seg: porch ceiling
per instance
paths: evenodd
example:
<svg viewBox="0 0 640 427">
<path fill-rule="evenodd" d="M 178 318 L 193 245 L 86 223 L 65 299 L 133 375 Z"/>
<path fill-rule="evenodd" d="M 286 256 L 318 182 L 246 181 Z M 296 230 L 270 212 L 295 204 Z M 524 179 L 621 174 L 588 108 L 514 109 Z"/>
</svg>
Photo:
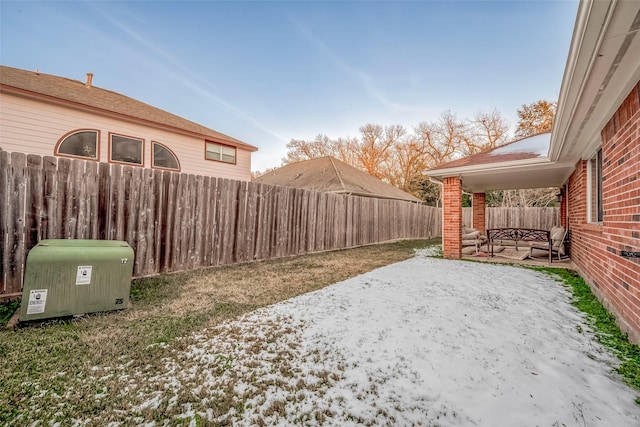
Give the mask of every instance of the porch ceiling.
<svg viewBox="0 0 640 427">
<path fill-rule="evenodd" d="M 551 162 L 547 159 L 536 159 L 536 161 L 514 161 L 507 165 L 480 165 L 476 168 L 464 168 L 443 170 L 441 174 L 428 174 L 434 180 L 440 182 L 446 177 L 456 176 L 461 178 L 463 189 L 469 192 L 479 193 L 494 190 L 521 189 L 556 187 L 561 187 L 574 168 L 574 164 L 559 164 Z"/>
<path fill-rule="evenodd" d="M 423 172 L 433 180 L 441 182 L 445 177 L 457 177 L 461 178 L 463 189 L 470 192 L 483 192 L 493 190 L 522 189 L 553 187 L 560 187 L 570 175 L 574 167 L 574 163 L 565 163 L 551 162 L 547 156 L 551 134 L 546 132 L 521 139 L 488 151 L 452 161 Z"/>
</svg>

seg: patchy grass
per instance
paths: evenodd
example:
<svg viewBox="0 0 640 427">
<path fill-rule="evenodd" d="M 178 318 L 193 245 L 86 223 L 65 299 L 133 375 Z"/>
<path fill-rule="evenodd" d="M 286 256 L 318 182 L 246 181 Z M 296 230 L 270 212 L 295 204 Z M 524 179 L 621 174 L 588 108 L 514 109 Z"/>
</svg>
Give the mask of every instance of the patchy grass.
<svg viewBox="0 0 640 427">
<path fill-rule="evenodd" d="M 240 371 L 228 369 L 238 364 L 236 341 L 246 335 L 246 331 L 223 328 L 225 322 L 249 312 L 413 256 L 414 250 L 438 243 L 439 240 L 413 240 L 241 265 L 215 268 L 135 280 L 131 288 L 132 308 L 122 311 L 38 322 L 10 331 L 0 330 L 0 419 L 8 425 L 61 424 L 105 425 L 114 420 L 129 425 L 155 421 L 158 426 L 168 419 L 175 425 L 205 422 L 189 407 L 199 405 L 218 414 L 234 413 L 240 418 L 247 405 L 256 405 L 266 387 L 287 388 L 295 397 L 295 391 L 320 387 L 340 373 L 319 372 L 311 378 L 312 384 L 293 382 L 296 373 L 291 371 L 292 384 L 271 384 L 267 378 L 237 377 L 258 368 L 250 366 Z M 196 354 L 188 355 L 193 343 L 218 336 L 228 348 L 207 362 L 207 373 L 220 388 L 197 389 L 203 382 L 202 373 L 195 373 L 187 395 L 181 392 L 169 403 L 153 397 L 175 386 L 158 379 L 157 373 L 170 368 L 182 357 L 191 357 L 194 370 L 201 362 Z M 255 325 L 255 330 L 264 330 L 264 340 L 246 348 L 260 354 L 274 344 L 272 366 L 287 374 L 293 369 L 289 362 L 300 350 L 295 347 L 296 328 L 284 319 L 281 325 Z M 9 318 L 16 305 L 6 305 L 0 312 L 0 319 Z M 283 410 L 280 402 L 272 402 L 274 416 Z M 245 391 L 234 388 L 240 380 L 248 385 Z M 300 354 L 302 358 L 326 357 L 324 355 Z M 220 419 L 220 425 L 232 424 L 234 419 Z M 255 424 L 268 424 L 268 420 L 256 419 Z"/>
<path fill-rule="evenodd" d="M 560 278 L 572 292 L 574 297 L 572 304 L 587 315 L 587 321 L 593 328 L 597 341 L 611 350 L 620 359 L 621 363 L 617 370 L 627 384 L 640 391 L 640 346 L 629 342 L 627 335 L 621 332 L 615 321 L 615 317 L 609 313 L 592 292 L 588 284 L 576 273 L 572 271 L 558 268 L 539 267 L 534 269 Z M 635 401 L 640 405 L 640 396 Z"/>
</svg>

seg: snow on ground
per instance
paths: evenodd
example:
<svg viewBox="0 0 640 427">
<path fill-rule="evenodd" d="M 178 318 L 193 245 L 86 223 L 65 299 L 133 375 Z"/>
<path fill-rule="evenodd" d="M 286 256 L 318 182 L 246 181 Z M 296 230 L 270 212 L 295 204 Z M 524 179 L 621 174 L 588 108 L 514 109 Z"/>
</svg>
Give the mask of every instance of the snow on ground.
<svg viewBox="0 0 640 427">
<path fill-rule="evenodd" d="M 539 273 L 515 267 L 429 258 L 418 252 L 416 257 L 252 313 L 193 338 L 185 348 L 166 360 L 167 369 L 150 380 L 163 386 L 137 408 L 178 405 L 183 417 L 191 418 L 196 414 L 210 421 L 231 421 L 235 425 L 342 425 L 543 426 L 640 426 L 640 407 L 633 402 L 637 395 L 612 372 L 615 361 L 593 338 L 580 313 L 569 303 L 570 295 L 560 284 Z M 239 403 L 225 415 L 204 409 L 233 389 Z"/>
</svg>

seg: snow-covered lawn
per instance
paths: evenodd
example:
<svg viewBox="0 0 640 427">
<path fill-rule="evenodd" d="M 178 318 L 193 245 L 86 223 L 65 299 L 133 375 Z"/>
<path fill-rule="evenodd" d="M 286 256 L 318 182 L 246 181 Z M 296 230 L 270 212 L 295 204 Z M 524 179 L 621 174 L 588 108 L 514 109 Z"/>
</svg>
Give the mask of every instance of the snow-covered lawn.
<svg viewBox="0 0 640 427">
<path fill-rule="evenodd" d="M 212 422 L 228 421 L 236 425 L 308 425 L 603 426 L 640 426 L 640 407 L 633 402 L 637 394 L 611 372 L 616 361 L 593 338 L 580 313 L 571 305 L 569 292 L 545 275 L 515 267 L 430 258 L 419 252 L 416 257 L 246 315 L 242 318 L 186 339 L 164 362 L 165 370 L 153 373 L 129 373 L 122 380 L 130 382 L 126 398 L 135 404 L 129 413 L 148 414 L 153 411 Z M 230 394 L 236 403 L 229 413 L 217 413 L 213 408 L 217 399 L 229 399 Z M 137 387 L 136 377 L 145 376 L 144 387 Z"/>
</svg>

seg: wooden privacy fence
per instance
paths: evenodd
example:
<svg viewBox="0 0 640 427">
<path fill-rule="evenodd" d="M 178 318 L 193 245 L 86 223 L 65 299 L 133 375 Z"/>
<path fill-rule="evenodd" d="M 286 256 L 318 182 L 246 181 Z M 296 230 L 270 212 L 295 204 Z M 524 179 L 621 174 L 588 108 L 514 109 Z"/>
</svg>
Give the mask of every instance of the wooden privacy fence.
<svg viewBox="0 0 640 427">
<path fill-rule="evenodd" d="M 0 151 L 0 248 L 2 252 L 0 297 L 14 296 L 20 293 L 27 252 L 41 240 L 54 238 L 126 240 L 135 251 L 134 273 L 136 277 L 321 251 L 351 247 L 405 238 L 424 238 L 441 235 L 441 214 L 439 209 L 408 202 L 323 193 L 233 180 L 54 157 L 45 157 Z"/>
<path fill-rule="evenodd" d="M 492 207 L 486 209 L 485 215 L 486 229 L 511 227 L 514 228 L 532 228 L 536 229 L 549 230 L 554 226 L 560 225 L 560 211 L 559 207 Z M 473 224 L 472 219 L 472 208 L 463 208 L 463 224 L 470 226 Z"/>
</svg>

